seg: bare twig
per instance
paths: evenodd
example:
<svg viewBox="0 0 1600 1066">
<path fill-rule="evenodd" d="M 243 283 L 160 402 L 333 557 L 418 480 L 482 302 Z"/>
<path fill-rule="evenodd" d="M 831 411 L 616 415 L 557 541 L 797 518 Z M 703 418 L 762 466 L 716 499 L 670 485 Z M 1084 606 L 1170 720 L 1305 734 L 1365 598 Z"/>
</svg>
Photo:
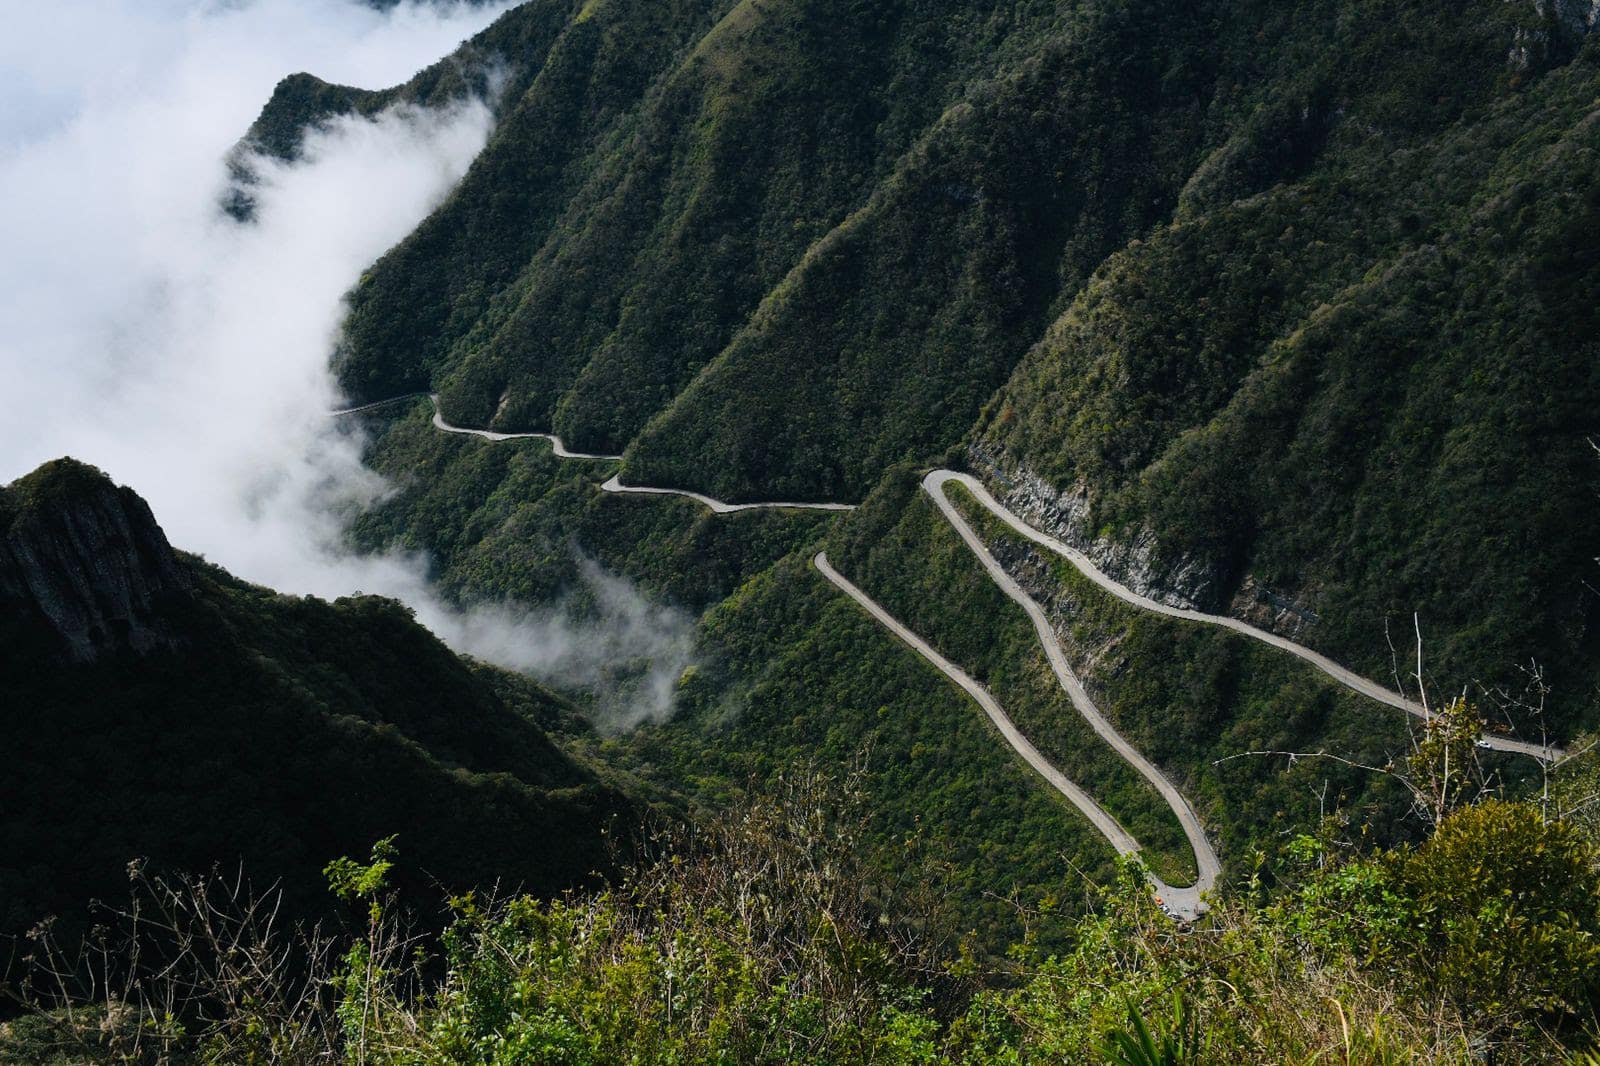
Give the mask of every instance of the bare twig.
<svg viewBox="0 0 1600 1066">
<path fill-rule="evenodd" d="M 1431 715 L 1423 672 L 1423 640 L 1420 627 L 1420 615 L 1414 612 L 1414 626 L 1416 634 L 1416 655 L 1417 661 L 1415 677 L 1417 681 L 1419 693 L 1419 699 L 1423 708 L 1425 720 L 1430 719 Z"/>
</svg>

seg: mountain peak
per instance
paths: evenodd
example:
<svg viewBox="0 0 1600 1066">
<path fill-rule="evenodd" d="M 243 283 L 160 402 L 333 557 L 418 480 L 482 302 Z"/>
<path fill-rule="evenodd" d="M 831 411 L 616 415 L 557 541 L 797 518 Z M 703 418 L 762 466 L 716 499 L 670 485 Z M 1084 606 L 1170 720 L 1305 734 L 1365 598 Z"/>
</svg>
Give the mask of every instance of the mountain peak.
<svg viewBox="0 0 1600 1066">
<path fill-rule="evenodd" d="M 40 621 L 57 637 L 62 657 L 83 662 L 122 652 L 145 653 L 177 642 L 173 632 L 158 620 L 156 608 L 161 601 L 187 593 L 193 584 L 144 500 L 129 488 L 116 486 L 101 470 L 68 457 L 47 463 L 0 491 L 0 604 L 8 617 Z"/>
</svg>

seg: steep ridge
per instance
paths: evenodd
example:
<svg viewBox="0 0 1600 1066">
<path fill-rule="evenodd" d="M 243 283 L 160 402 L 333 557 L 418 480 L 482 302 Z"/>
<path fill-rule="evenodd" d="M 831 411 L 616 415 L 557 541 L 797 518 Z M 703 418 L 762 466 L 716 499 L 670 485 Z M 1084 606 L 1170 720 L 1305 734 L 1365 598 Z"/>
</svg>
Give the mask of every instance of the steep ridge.
<svg viewBox="0 0 1600 1066">
<path fill-rule="evenodd" d="M 896 461 L 935 455 L 952 445 L 1045 325 L 1050 307 L 1082 282 L 1104 256 L 1168 215 L 1200 150 L 1204 106 L 1219 72 L 1205 45 L 1215 5 L 1080 4 L 1033 39 L 1030 55 L 1012 64 L 996 64 L 928 127 L 867 201 L 810 248 L 711 364 L 630 445 L 624 473 L 633 481 L 695 485 L 723 498 L 744 499 L 779 494 L 821 499 L 860 496 Z"/>
<path fill-rule="evenodd" d="M 441 380 L 521 306 L 528 276 L 549 253 L 569 203 L 633 189 L 613 160 L 617 148 L 651 136 L 636 112 L 660 74 L 719 18 L 725 0 L 607 0 L 579 5 L 541 0 L 517 7 L 468 44 L 458 60 L 465 68 L 508 72 L 499 95 L 497 131 L 451 197 L 405 241 L 383 257 L 351 294 L 351 313 L 336 363 L 350 395 L 363 399 L 440 384 L 448 413 L 467 395 L 481 395 Z M 601 316 L 615 313 L 615 299 L 571 287 L 560 298 L 579 316 L 592 300 Z M 567 344 L 593 342 L 592 333 L 572 338 L 555 331 L 539 337 L 556 354 Z M 629 214 L 613 223 L 631 230 L 646 223 L 630 212 L 636 198 L 627 197 Z M 425 90 L 421 77 L 404 87 L 407 98 Z M 463 408 L 476 422 L 486 414 L 474 406 Z"/>
<path fill-rule="evenodd" d="M 1178 222 L 1117 253 L 1029 353 L 981 419 L 966 459 L 1013 509 L 1094 557 L 1117 578 L 1172 604 L 1243 617 L 1373 674 L 1390 668 L 1386 629 L 1420 616 L 1436 674 L 1520 692 L 1519 667 L 1538 662 L 1553 690 L 1548 725 L 1558 734 L 1591 717 L 1600 612 L 1594 566 L 1600 535 L 1590 517 L 1600 480 L 1592 449 L 1600 391 L 1592 294 L 1600 280 L 1595 248 L 1597 201 L 1596 45 L 1592 39 L 1578 58 L 1400 153 L 1393 125 L 1334 133 L 1339 168 L 1244 199 L 1215 203 L 1197 186 Z"/>
<path fill-rule="evenodd" d="M 582 5 L 525 4 L 462 53 L 460 70 L 497 55 L 510 73 L 498 130 L 458 192 L 354 290 L 339 371 L 353 398 L 437 390 L 444 418 L 497 433 L 547 429 L 580 454 L 625 454 L 618 485 L 676 487 L 727 503 L 860 499 L 893 464 L 946 465 L 958 446 L 991 485 L 1024 484 L 1051 515 L 1006 502 L 1163 602 L 1237 616 L 1376 675 L 1386 669 L 1385 621 L 1421 613 L 1440 674 L 1510 691 L 1531 659 L 1555 682 L 1548 725 L 1562 735 L 1594 713 L 1586 698 L 1600 655 L 1600 599 L 1588 591 L 1600 533 L 1580 515 L 1600 485 L 1585 444 L 1600 398 L 1591 339 L 1594 40 L 1584 13 L 1569 5 L 1475 0 L 1452 8 L 1302 0 L 1289 3 L 879 4 L 826 0 L 650 5 L 612 0 Z M 287 129 L 302 110 L 288 89 L 261 125 Z"/>
<path fill-rule="evenodd" d="M 448 893 L 496 882 L 548 895 L 586 882 L 616 859 L 605 832 L 641 816 L 635 801 L 556 744 L 549 731 L 575 721 L 573 708 L 524 679 L 462 661 L 421 628 L 401 605 L 372 596 L 326 601 L 275 594 L 171 549 L 141 498 L 88 466 L 62 459 L 0 491 L 0 627 L 0 744 L 7 766 L 0 778 L 0 837 L 0 936 L 20 932 L 53 912 L 75 926 L 90 899 L 122 899 L 130 860 L 148 859 L 152 870 L 244 869 L 282 884 L 293 906 L 309 916 L 328 912 L 322 865 L 342 854 L 364 854 L 375 840 L 398 834 L 401 882 L 422 906 Z"/>
<path fill-rule="evenodd" d="M 18 655 L 18 646 L 44 641 L 46 657 L 85 662 L 126 653 L 139 654 L 178 646 L 182 639 L 166 617 L 174 603 L 187 600 L 194 586 L 144 501 L 127 488 L 114 486 L 92 468 L 66 458 L 48 464 L 0 491 L 0 614 L 5 631 L 0 637 Z"/>
</svg>

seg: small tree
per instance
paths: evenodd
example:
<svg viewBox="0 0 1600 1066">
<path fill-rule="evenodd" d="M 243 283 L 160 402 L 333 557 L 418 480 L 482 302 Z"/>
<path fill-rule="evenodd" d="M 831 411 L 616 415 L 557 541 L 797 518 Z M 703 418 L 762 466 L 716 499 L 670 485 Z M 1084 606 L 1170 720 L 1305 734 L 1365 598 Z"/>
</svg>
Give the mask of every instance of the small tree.
<svg viewBox="0 0 1600 1066">
<path fill-rule="evenodd" d="M 366 904 L 366 936 L 354 938 L 329 982 L 338 996 L 336 1011 L 344 1036 L 345 1059 L 362 1066 L 375 1060 L 384 1041 L 376 1039 L 385 1024 L 408 1023 L 414 988 L 402 988 L 401 976 L 408 974 L 414 987 L 421 959 L 413 958 L 407 967 L 407 955 L 417 944 L 416 938 L 407 935 L 398 918 L 387 884 L 397 853 L 393 836 L 376 841 L 365 864 L 344 856 L 329 863 L 323 870 L 334 896 L 350 904 Z"/>
<path fill-rule="evenodd" d="M 1559 820 L 1547 820 L 1535 805 L 1489 799 L 1447 816 L 1429 841 L 1392 859 L 1397 889 L 1408 900 L 1409 924 L 1420 937 L 1413 957 L 1428 981 L 1486 1018 L 1588 1013 L 1600 988 L 1600 854 L 1576 827 Z"/>
<path fill-rule="evenodd" d="M 1439 827 L 1452 812 L 1481 795 L 1487 786 L 1476 756 L 1476 743 L 1485 725 L 1464 697 L 1458 697 L 1441 710 L 1430 714 L 1414 733 L 1412 750 L 1406 761 L 1406 773 L 1401 777 L 1411 793 L 1414 810 L 1430 825 Z"/>
</svg>

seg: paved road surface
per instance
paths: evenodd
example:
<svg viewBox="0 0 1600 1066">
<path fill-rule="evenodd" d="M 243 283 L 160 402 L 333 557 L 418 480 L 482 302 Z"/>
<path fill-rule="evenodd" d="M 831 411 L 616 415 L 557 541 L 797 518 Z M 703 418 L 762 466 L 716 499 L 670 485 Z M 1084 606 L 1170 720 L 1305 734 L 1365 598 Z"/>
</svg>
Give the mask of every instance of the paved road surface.
<svg viewBox="0 0 1600 1066">
<path fill-rule="evenodd" d="M 621 483 L 619 475 L 614 475 L 600 487 L 605 492 L 629 494 L 672 495 L 685 497 L 701 503 L 718 515 L 756 509 L 811 509 L 829 511 L 847 511 L 855 509 L 856 505 L 836 503 L 780 502 L 726 503 L 692 491 L 667 488 L 626 486 Z"/>
<path fill-rule="evenodd" d="M 538 432 L 500 432 L 452 425 L 445 420 L 440 410 L 437 394 L 416 393 L 332 412 L 335 416 L 365 412 L 403 400 L 427 395 L 434 406 L 433 425 L 443 432 L 471 436 L 494 442 L 535 438 L 549 441 L 556 457 L 583 460 L 616 461 L 622 459 L 621 455 L 585 453 L 570 451 L 558 435 Z M 757 509 L 812 509 L 830 511 L 847 511 L 855 509 L 854 504 L 798 502 L 757 502 L 730 504 L 693 491 L 667 488 L 622 485 L 619 475 L 614 475 L 600 486 L 603 491 L 620 494 L 673 495 L 685 497 L 701 503 L 718 515 Z"/>
<path fill-rule="evenodd" d="M 922 485 L 997 585 L 1026 612 L 1047 655 L 1053 672 L 1076 708 L 1096 733 L 1155 787 L 1177 817 L 1194 852 L 1198 876 L 1193 899 L 1183 901 L 1197 905 L 1199 893 L 1210 891 L 1222 867 L 1193 809 L 1172 782 L 1119 733 L 1099 711 L 1068 664 L 1065 653 L 1045 613 L 1035 600 L 1007 573 L 944 492 L 946 482 L 963 476 L 940 470 L 928 474 Z"/>
<path fill-rule="evenodd" d="M 559 436 L 553 434 L 533 432 L 506 433 L 455 426 L 445 421 L 440 410 L 437 394 L 428 394 L 434 406 L 433 425 L 444 432 L 473 436 L 493 442 L 537 438 L 551 442 L 555 456 L 561 458 L 585 460 L 621 460 L 621 455 L 583 453 L 570 451 Z"/>
</svg>

